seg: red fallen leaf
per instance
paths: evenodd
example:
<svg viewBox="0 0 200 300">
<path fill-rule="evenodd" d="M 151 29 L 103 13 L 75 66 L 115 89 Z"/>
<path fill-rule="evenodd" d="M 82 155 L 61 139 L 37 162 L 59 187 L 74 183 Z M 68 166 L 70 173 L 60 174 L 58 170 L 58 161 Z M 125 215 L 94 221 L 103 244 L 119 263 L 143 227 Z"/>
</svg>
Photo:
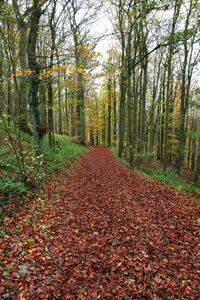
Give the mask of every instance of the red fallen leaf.
<svg viewBox="0 0 200 300">
<path fill-rule="evenodd" d="M 70 294 L 66 294 L 68 295 L 65 295 L 63 299 L 68 300 L 75 299 L 73 298 L 74 296 Z"/>
<path fill-rule="evenodd" d="M 122 261 L 118 263 L 117 262 L 117 267 L 120 267 L 123 263 L 123 261 Z"/>
<path fill-rule="evenodd" d="M 63 235 L 59 235 L 58 234 L 57 239 L 63 239 Z"/>
<path fill-rule="evenodd" d="M 24 286 L 24 283 L 22 282 L 20 282 L 16 284 L 18 285 L 16 286 L 20 287 Z"/>
<path fill-rule="evenodd" d="M 5 236 L 0 239 L 0 275 L 4 274 L 0 280 L 0 299 L 7 298 L 13 300 L 19 299 L 19 295 L 27 300 L 32 299 L 61 299 L 65 300 L 84 299 L 90 300 L 106 299 L 110 300 L 139 299 L 180 299 L 185 298 L 193 300 L 198 299 L 199 281 L 198 254 L 198 222 L 196 222 L 198 213 L 198 199 L 191 198 L 185 199 L 172 190 L 154 181 L 149 181 L 120 165 L 113 157 L 110 150 L 102 147 L 97 147 L 85 155 L 79 165 L 71 168 L 71 175 L 58 174 L 45 186 L 43 204 L 38 199 L 28 202 L 20 209 L 15 218 L 10 218 L 1 226 Z M 21 273 L 21 266 L 26 269 Z M 40 227 L 45 224 L 45 230 Z"/>
<path fill-rule="evenodd" d="M 88 278 L 90 279 L 94 278 L 94 273 L 92 269 L 90 268 L 88 268 L 87 271 Z"/>
<path fill-rule="evenodd" d="M 157 275 L 154 279 L 155 282 L 159 284 L 160 284 L 164 281 L 159 277 Z"/>
</svg>

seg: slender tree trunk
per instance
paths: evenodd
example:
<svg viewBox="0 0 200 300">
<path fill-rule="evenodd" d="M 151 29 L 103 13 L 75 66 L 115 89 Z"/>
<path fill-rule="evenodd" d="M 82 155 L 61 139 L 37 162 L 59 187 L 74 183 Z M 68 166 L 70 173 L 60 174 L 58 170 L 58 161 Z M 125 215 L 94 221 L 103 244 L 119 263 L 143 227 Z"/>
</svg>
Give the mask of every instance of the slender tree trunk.
<svg viewBox="0 0 200 300">
<path fill-rule="evenodd" d="M 85 101 L 84 83 L 84 79 L 82 75 L 79 75 L 78 78 L 78 87 L 77 96 L 77 100 L 78 106 L 77 104 L 78 120 L 78 125 L 77 132 L 80 137 L 80 140 L 81 144 L 85 144 L 86 137 L 85 136 Z"/>
<path fill-rule="evenodd" d="M 62 135 L 63 133 L 62 118 L 63 120 L 62 115 L 62 103 L 61 86 L 61 81 L 60 66 L 58 54 L 57 52 L 57 62 L 59 71 L 58 72 L 57 84 L 58 90 L 58 133 Z"/>
<path fill-rule="evenodd" d="M 108 112 L 107 133 L 107 146 L 110 147 L 111 145 L 111 109 L 112 97 L 112 93 L 111 89 L 112 85 L 111 78 L 110 79 L 109 77 L 107 86 L 108 94 Z"/>
<path fill-rule="evenodd" d="M 193 71 L 189 72 L 188 66 L 191 67 L 190 62 L 191 64 L 191 56 L 189 60 L 188 58 L 189 52 L 187 43 L 188 28 L 190 21 L 190 17 L 192 13 L 193 1 L 191 0 L 185 24 L 184 33 L 184 58 L 182 70 L 181 87 L 181 97 L 180 116 L 180 120 L 179 137 L 178 150 L 178 154 L 176 164 L 176 170 L 178 175 L 180 175 L 181 170 L 184 159 L 185 136 L 185 123 L 186 115 L 188 107 L 188 103 L 190 86 L 191 82 L 192 72 Z M 191 55 L 192 55 L 193 48 L 192 44 Z"/>
<path fill-rule="evenodd" d="M 52 149 L 54 149 L 55 145 L 54 138 L 54 127 L 53 108 L 53 78 L 51 73 L 50 72 L 48 79 L 48 124 L 48 129 L 49 147 Z M 49 21 L 50 30 L 51 36 L 51 46 L 50 61 L 49 68 L 50 66 L 50 71 L 52 70 L 53 66 L 54 55 L 56 48 L 55 42 L 56 36 L 54 21 L 56 9 L 56 4 L 54 0 L 53 2 L 53 6 Z"/>
<path fill-rule="evenodd" d="M 135 159 L 137 152 L 137 146 L 138 146 L 137 142 L 138 138 L 137 134 L 138 126 L 137 127 L 138 121 L 137 123 L 138 115 L 138 84 L 135 72 L 133 74 L 133 94 L 134 92 L 133 98 L 134 96 L 133 103 L 133 128 L 132 139 L 133 155 L 133 159 Z"/>
<path fill-rule="evenodd" d="M 117 135 L 117 102 L 116 87 L 116 80 L 114 77 L 113 84 L 113 98 L 112 96 L 113 100 L 113 139 L 114 145 L 116 145 Z"/>
<path fill-rule="evenodd" d="M 155 118 L 157 121 L 158 117 L 158 113 L 156 118 L 155 112 L 157 106 L 156 102 L 157 98 L 160 98 L 161 96 L 159 89 L 159 84 L 161 69 L 161 65 L 163 54 L 162 56 L 162 52 L 160 56 L 159 54 L 159 61 L 157 61 L 157 53 L 156 56 L 155 60 L 154 79 L 153 83 L 152 102 L 150 112 L 150 127 L 149 146 L 149 151 L 152 152 L 154 151 L 154 146 L 156 130 L 157 125 L 156 127 L 157 122 L 155 122 Z"/>
<path fill-rule="evenodd" d="M 120 102 L 119 119 L 119 145 L 118 156 L 121 157 L 122 155 L 123 150 L 124 146 L 124 142 L 125 126 L 125 109 L 126 91 L 126 81 L 125 70 L 123 70 L 121 75 L 120 92 Z M 121 68 L 124 69 L 124 67 Z"/>
<path fill-rule="evenodd" d="M 12 106 L 11 91 L 11 83 L 9 79 L 8 79 L 7 80 L 7 112 L 8 116 L 7 119 L 9 128 L 11 124 L 12 110 Z M 11 73 L 11 68 L 9 65 L 8 72 L 8 78 L 9 78 Z"/>
<path fill-rule="evenodd" d="M 97 117 L 97 122 L 96 137 L 96 145 L 99 145 L 99 118 L 98 103 L 98 99 L 96 96 L 96 110 L 97 114 L 96 119 Z"/>
<path fill-rule="evenodd" d="M 131 18 L 129 21 L 130 24 L 131 22 L 128 34 L 128 39 L 126 52 L 127 72 L 127 118 L 128 139 L 129 153 L 129 162 L 132 167 L 133 164 L 134 155 L 133 150 L 132 138 L 133 132 L 132 133 L 133 128 L 133 108 L 132 89 L 132 54 L 131 56 L 132 48 L 132 38 L 133 24 Z"/>
<path fill-rule="evenodd" d="M 49 75 L 48 80 L 48 111 L 47 109 L 48 115 L 48 130 L 49 146 L 52 150 L 54 147 L 54 129 L 53 112 L 53 82 L 52 77 L 53 76 Z"/>
<path fill-rule="evenodd" d="M 125 52 L 125 37 L 123 25 L 123 15 L 121 15 L 119 19 L 119 23 L 121 39 L 121 50 L 122 52 L 121 57 L 121 61 L 120 72 L 121 70 L 120 77 L 120 95 L 119 114 L 119 141 L 118 156 L 121 157 L 123 152 L 124 144 L 125 125 L 126 123 L 125 119 L 126 115 L 125 112 L 126 92 L 126 71 Z M 122 14 L 124 13 L 122 12 L 121 12 Z"/>
<path fill-rule="evenodd" d="M 138 118 L 138 147 L 137 151 L 139 154 L 139 156 L 137 160 L 137 163 L 140 164 L 141 158 L 140 156 L 141 152 L 141 122 L 142 124 L 141 118 L 142 112 L 141 114 L 142 108 L 142 94 L 143 78 L 143 70 L 144 69 L 140 68 L 139 73 L 139 101 Z"/>
<path fill-rule="evenodd" d="M 144 59 L 146 60 L 142 63 L 143 75 L 143 80 L 142 91 L 141 108 L 141 132 L 140 136 L 141 144 L 141 152 L 143 152 L 145 151 L 146 137 L 145 131 L 146 117 L 146 101 L 147 85 L 147 81 L 148 63 L 148 59 Z"/>
<path fill-rule="evenodd" d="M 165 134 L 165 116 L 166 112 L 165 111 L 166 107 L 164 103 L 165 103 L 166 95 L 166 88 L 165 84 L 167 75 L 167 68 L 165 68 L 164 71 L 162 86 L 162 104 L 163 102 L 161 109 L 160 126 L 161 127 L 160 132 L 160 160 L 163 161 L 163 159 L 165 164 L 165 156 L 163 156 L 167 153 L 164 154 L 164 150 Z M 163 167 L 166 168 L 166 166 Z M 168 130 L 167 131 L 168 133 Z"/>
<path fill-rule="evenodd" d="M 67 136 L 69 133 L 69 122 L 70 114 L 69 109 L 70 111 L 68 100 L 68 89 L 66 84 L 65 86 L 65 101 L 64 99 L 65 107 L 65 129 Z M 66 82 L 66 74 L 64 74 L 64 79 Z"/>
<path fill-rule="evenodd" d="M 198 155 L 197 156 L 197 161 L 195 174 L 193 180 L 196 184 L 197 183 L 200 175 L 200 140 L 199 140 L 198 144 L 199 143 L 197 151 Z"/>
<path fill-rule="evenodd" d="M 188 147 L 187 159 L 188 163 L 188 168 L 191 169 L 191 158 L 192 154 L 191 156 L 192 150 L 192 137 L 191 135 L 189 136 Z M 195 130 L 195 125 L 194 110 L 191 117 L 191 125 L 190 130 L 191 132 Z"/>
<path fill-rule="evenodd" d="M 141 144 L 140 151 L 145 154 L 146 138 L 146 97 L 147 91 L 148 71 L 148 57 L 147 52 L 148 54 L 147 47 L 147 38 L 148 32 L 145 32 L 144 29 L 146 27 L 142 26 L 141 27 L 140 33 L 142 38 L 141 41 L 141 51 L 144 56 L 146 56 L 146 58 L 141 62 L 142 74 L 143 79 L 142 83 L 141 98 L 141 124 L 140 131 L 141 129 L 140 138 Z M 144 23 L 146 23 L 146 19 L 145 18 Z"/>
<path fill-rule="evenodd" d="M 106 143 L 106 107 L 104 103 L 103 106 L 103 119 L 102 134 L 102 142 L 104 146 Z"/>
<path fill-rule="evenodd" d="M 167 167 L 168 157 L 169 147 L 168 143 L 169 123 L 169 105 L 170 101 L 171 91 L 170 86 L 171 88 L 172 70 L 172 64 L 173 50 L 173 46 L 172 42 L 169 46 L 169 51 L 167 64 L 168 66 L 167 87 L 166 96 L 165 103 L 166 101 L 165 110 L 165 121 L 164 140 L 164 169 L 165 171 Z M 175 31 L 175 29 L 178 17 L 180 12 L 181 2 L 178 0 L 176 0 L 174 6 L 174 12 L 172 25 L 171 34 L 171 38 L 173 39 Z"/>
</svg>

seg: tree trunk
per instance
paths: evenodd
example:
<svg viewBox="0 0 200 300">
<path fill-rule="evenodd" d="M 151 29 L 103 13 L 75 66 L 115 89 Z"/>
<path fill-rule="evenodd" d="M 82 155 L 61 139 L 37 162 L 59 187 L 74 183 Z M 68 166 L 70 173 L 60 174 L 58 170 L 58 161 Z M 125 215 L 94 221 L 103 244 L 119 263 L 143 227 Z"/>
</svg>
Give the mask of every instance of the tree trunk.
<svg viewBox="0 0 200 300">
<path fill-rule="evenodd" d="M 176 170 L 178 175 L 180 175 L 181 170 L 184 159 L 185 136 L 185 121 L 188 105 L 189 93 L 191 81 L 192 73 L 188 72 L 190 74 L 187 74 L 188 69 L 188 65 L 190 66 L 191 60 L 188 61 L 188 56 L 189 52 L 187 42 L 188 27 L 190 22 L 190 18 L 192 11 L 193 1 L 190 1 L 190 5 L 185 24 L 184 33 L 184 58 L 182 70 L 181 87 L 181 96 L 180 117 L 180 122 L 179 135 L 178 150 L 178 154 L 176 164 Z M 191 52 L 194 49 L 192 48 Z"/>
<path fill-rule="evenodd" d="M 199 142 L 197 153 L 198 153 L 197 158 L 197 162 L 195 174 L 193 180 L 196 184 L 197 183 L 200 175 L 200 139 Z"/>
<path fill-rule="evenodd" d="M 60 70 L 60 66 L 58 54 L 57 55 L 57 62 L 59 71 L 58 72 L 57 84 L 58 90 L 58 133 L 62 135 L 63 133 L 62 114 L 62 103 L 61 86 L 61 81 Z"/>
<path fill-rule="evenodd" d="M 47 106 L 46 91 L 46 87 L 44 82 L 42 81 L 41 80 L 40 87 L 40 93 L 39 91 L 40 99 L 40 112 L 41 116 L 42 124 L 44 124 L 45 127 L 47 127 Z"/>
<path fill-rule="evenodd" d="M 81 144 L 85 144 L 85 101 L 84 96 L 85 98 L 84 85 L 84 79 L 82 75 L 79 75 L 78 78 L 78 83 L 77 100 L 78 124 L 77 132 L 80 138 L 80 140 Z"/>
<path fill-rule="evenodd" d="M 30 22 L 30 29 L 28 39 L 27 51 L 28 59 L 28 66 L 31 72 L 29 79 L 29 102 L 31 115 L 31 119 L 33 128 L 33 132 L 35 143 L 35 149 L 37 154 L 42 154 L 43 133 L 40 130 L 40 117 L 39 108 L 38 93 L 39 81 L 40 67 L 37 62 L 36 55 L 36 46 L 38 34 L 38 30 L 41 11 L 40 0 L 33 0 L 33 4 L 31 13 Z"/>
<path fill-rule="evenodd" d="M 114 145 L 116 145 L 117 135 L 117 103 L 116 88 L 116 80 L 114 77 L 113 84 L 113 98 L 112 96 L 113 100 L 113 139 Z"/>
<path fill-rule="evenodd" d="M 171 42 L 169 46 L 169 51 L 167 64 L 168 66 L 167 86 L 166 96 L 165 103 L 166 101 L 165 110 L 165 120 L 164 139 L 164 170 L 166 170 L 168 159 L 168 143 L 169 123 L 169 105 L 170 101 L 171 91 L 170 86 L 171 88 L 172 72 L 172 67 L 173 47 L 173 43 Z M 169 37 L 173 40 L 175 32 L 175 29 L 178 17 L 180 12 L 181 2 L 178 0 L 176 0 L 174 6 L 174 12 L 172 26 L 171 33 L 171 37 Z"/>
<path fill-rule="evenodd" d="M 110 79 L 109 77 L 107 86 L 108 94 L 108 115 L 107 130 L 107 146 L 110 147 L 111 145 L 111 111 L 112 95 L 111 88 L 112 84 L 111 81 L 111 77 Z"/>
<path fill-rule="evenodd" d="M 124 144 L 125 125 L 126 123 L 125 119 L 126 115 L 125 111 L 126 91 L 126 72 L 125 53 L 125 37 L 123 25 L 123 9 L 124 8 L 120 7 L 119 18 L 119 24 L 121 39 L 121 50 L 122 52 L 121 57 L 121 61 L 120 72 L 121 70 L 120 77 L 120 96 L 119 115 L 119 141 L 118 156 L 121 157 L 123 152 Z M 121 7 L 122 3 L 120 3 Z"/>
<path fill-rule="evenodd" d="M 26 21 L 24 21 L 24 16 L 20 15 L 18 4 L 16 0 L 12 0 L 13 7 L 15 14 L 17 22 L 18 29 L 19 35 L 19 42 L 18 46 L 19 52 L 19 65 L 20 69 L 19 84 L 19 93 L 18 97 L 19 105 L 18 110 L 19 108 L 19 116 L 18 114 L 19 122 L 19 128 L 23 131 L 31 135 L 33 134 L 27 123 L 27 105 L 28 91 L 27 80 L 25 72 L 27 71 L 27 51 L 26 53 L 28 34 L 27 36 L 28 30 L 28 26 Z"/>
<path fill-rule="evenodd" d="M 11 83 L 9 79 L 7 79 L 7 111 L 8 115 L 7 119 L 9 128 L 11 124 L 12 111 L 12 107 L 11 92 Z M 8 78 L 10 77 L 11 69 L 11 68 L 9 65 L 8 72 Z"/>
<path fill-rule="evenodd" d="M 53 108 L 53 78 L 51 73 L 50 72 L 48 79 L 48 129 L 49 147 L 52 149 L 54 149 L 55 145 L 54 136 L 54 127 Z M 56 48 L 55 42 L 56 36 L 54 21 L 56 9 L 56 3 L 57 2 L 53 1 L 53 6 L 49 21 L 50 30 L 51 36 L 51 45 L 50 62 L 49 66 L 50 70 L 51 71 L 53 67 L 53 63 L 54 55 Z"/>
</svg>

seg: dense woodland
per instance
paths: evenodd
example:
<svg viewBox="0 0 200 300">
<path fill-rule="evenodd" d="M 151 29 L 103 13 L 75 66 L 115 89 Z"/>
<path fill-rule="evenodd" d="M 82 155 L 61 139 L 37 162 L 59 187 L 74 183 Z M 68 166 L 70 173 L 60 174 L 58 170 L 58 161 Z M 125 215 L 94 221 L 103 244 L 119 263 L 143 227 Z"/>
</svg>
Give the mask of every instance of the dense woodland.
<svg viewBox="0 0 200 300">
<path fill-rule="evenodd" d="M 5 300 L 148 300 L 200 300 L 199 261 L 199 249 L 200 146 L 200 0 L 16 0 L 0 0 L 0 299 Z"/>
<path fill-rule="evenodd" d="M 200 52 L 200 5 L 199 0 L 118 0 L 96 1 L 79 0 L 57 1 L 40 0 L 26 1 L 0 1 L 0 118 L 10 146 L 18 159 L 18 167 L 25 176 L 24 156 L 20 144 L 20 131 L 34 137 L 34 146 L 37 157 L 43 156 L 43 138 L 47 134 L 50 149 L 55 149 L 55 133 L 72 137 L 74 141 L 83 144 L 105 145 L 117 147 L 119 157 L 125 157 L 131 165 L 141 165 L 145 162 L 158 161 L 165 170 L 172 166 L 179 176 L 182 170 L 191 171 L 191 179 L 197 182 L 200 172 L 200 82 L 199 78 Z M 96 22 L 106 23 L 112 30 L 101 32 L 95 31 Z M 103 42 L 107 44 L 107 53 L 101 53 L 98 48 Z M 14 143 L 11 131 L 14 127 L 18 141 L 18 146 Z"/>
</svg>

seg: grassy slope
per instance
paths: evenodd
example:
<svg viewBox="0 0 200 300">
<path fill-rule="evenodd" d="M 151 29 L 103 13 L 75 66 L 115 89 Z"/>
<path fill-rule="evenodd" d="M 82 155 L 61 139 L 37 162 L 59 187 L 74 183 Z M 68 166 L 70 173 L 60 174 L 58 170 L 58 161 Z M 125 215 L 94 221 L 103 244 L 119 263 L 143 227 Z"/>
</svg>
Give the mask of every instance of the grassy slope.
<svg viewBox="0 0 200 300">
<path fill-rule="evenodd" d="M 49 150 L 48 146 L 48 142 L 47 138 L 45 138 L 44 143 L 46 160 L 46 164 L 47 168 L 49 171 L 57 169 L 62 169 L 64 165 L 69 164 L 71 164 L 77 157 L 81 156 L 86 152 L 86 148 L 78 144 L 72 143 L 69 138 L 65 136 L 61 136 L 57 134 L 55 135 L 56 147 L 55 151 L 53 151 Z"/>
<path fill-rule="evenodd" d="M 80 145 L 72 143 L 69 138 L 55 134 L 56 145 L 55 151 L 49 150 L 48 144 L 48 140 L 47 135 L 44 139 L 44 154 L 45 158 L 43 163 L 40 159 L 41 164 L 40 168 L 34 173 L 34 167 L 39 164 L 35 158 L 33 148 L 33 142 L 32 137 L 28 136 L 27 134 L 21 133 L 21 137 L 22 147 L 25 154 L 25 161 L 27 170 L 30 174 L 30 178 L 37 178 L 37 183 L 42 184 L 50 176 L 56 171 L 66 170 L 65 166 L 70 164 L 78 157 L 82 155 L 86 152 L 86 148 Z M 23 200 L 25 198 L 29 197 L 29 194 L 31 194 L 31 188 L 24 183 L 18 167 L 16 158 L 11 148 L 10 147 L 10 143 L 4 130 L 1 121 L 0 124 L 0 215 L 4 208 L 5 208 L 5 204 L 9 204 L 12 197 Z M 15 142 L 16 138 L 15 133 L 11 131 L 12 136 Z M 15 143 L 16 148 L 18 143 Z"/>
<path fill-rule="evenodd" d="M 183 183 L 179 178 L 175 172 L 170 172 L 168 171 L 164 172 L 163 169 L 157 170 L 150 170 L 150 168 L 148 173 L 147 173 L 143 171 L 136 167 L 131 167 L 127 161 L 123 159 L 119 159 L 117 155 L 117 150 L 116 148 L 112 148 L 113 153 L 118 160 L 124 165 L 135 172 L 150 179 L 154 179 L 162 182 L 169 186 L 170 186 L 181 192 L 186 192 L 200 194 L 200 190 L 198 187 L 191 183 Z"/>
</svg>

